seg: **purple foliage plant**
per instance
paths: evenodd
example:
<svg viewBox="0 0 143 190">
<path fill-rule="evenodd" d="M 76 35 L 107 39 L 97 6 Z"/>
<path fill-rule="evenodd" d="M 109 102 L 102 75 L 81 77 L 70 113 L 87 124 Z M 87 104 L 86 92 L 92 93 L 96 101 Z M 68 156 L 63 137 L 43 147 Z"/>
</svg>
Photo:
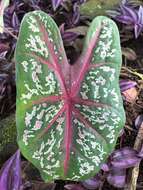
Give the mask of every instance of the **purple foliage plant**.
<svg viewBox="0 0 143 190">
<path fill-rule="evenodd" d="M 115 187 L 119 188 L 123 188 L 126 184 L 126 179 L 127 169 L 128 169 L 137 165 L 143 158 L 143 147 L 140 152 L 138 152 L 135 150 L 129 147 L 125 147 L 114 151 L 109 157 L 107 163 L 103 164 L 101 167 L 101 171 L 94 177 L 90 179 L 83 181 L 79 184 L 75 184 L 67 185 L 64 187 L 69 190 L 83 190 L 83 186 L 84 188 L 84 190 L 90 190 L 97 189 L 102 185 L 106 179 L 108 183 Z M 72 187 L 71 189 L 68 187 Z"/>
<path fill-rule="evenodd" d="M 117 21 L 124 24 L 128 25 L 132 28 L 134 29 L 135 38 L 138 38 L 141 33 L 143 30 L 143 6 L 140 5 L 138 8 L 132 6 L 127 2 L 129 1 L 123 1 L 118 9 L 113 11 L 108 11 L 108 14 Z"/>
<path fill-rule="evenodd" d="M 134 81 L 129 80 L 121 79 L 119 83 L 120 84 L 120 88 L 121 92 L 123 92 L 127 90 L 136 86 L 137 86 L 137 83 Z"/>
<path fill-rule="evenodd" d="M 52 2 L 53 10 L 56 11 L 56 9 L 60 6 L 63 1 L 64 0 L 52 0 Z"/>
<path fill-rule="evenodd" d="M 3 166 L 0 172 L 0 189 L 3 190 L 20 190 L 21 184 L 22 184 L 21 173 L 20 156 L 20 151 L 18 150 L 14 155 L 9 158 Z"/>
</svg>

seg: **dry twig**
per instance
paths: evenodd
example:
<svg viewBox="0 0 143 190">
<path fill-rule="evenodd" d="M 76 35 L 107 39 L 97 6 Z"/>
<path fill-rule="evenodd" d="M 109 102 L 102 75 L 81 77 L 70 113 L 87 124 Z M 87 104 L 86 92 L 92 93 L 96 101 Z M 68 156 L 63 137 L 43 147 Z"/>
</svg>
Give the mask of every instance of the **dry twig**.
<svg viewBox="0 0 143 190">
<path fill-rule="evenodd" d="M 139 163 L 132 169 L 131 178 L 127 186 L 124 190 L 136 190 L 137 181 L 139 173 L 139 167 L 140 163 Z M 143 146 L 143 122 L 142 122 L 137 135 L 134 145 L 134 149 L 138 151 L 138 152 L 140 151 L 142 146 Z"/>
</svg>

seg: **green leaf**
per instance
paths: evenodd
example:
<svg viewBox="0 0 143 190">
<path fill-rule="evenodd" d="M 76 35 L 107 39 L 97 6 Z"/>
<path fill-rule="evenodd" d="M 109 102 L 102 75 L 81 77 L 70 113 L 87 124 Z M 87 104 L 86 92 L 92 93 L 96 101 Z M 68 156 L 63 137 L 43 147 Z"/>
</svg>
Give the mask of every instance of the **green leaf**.
<svg viewBox="0 0 143 190">
<path fill-rule="evenodd" d="M 0 5 L 0 33 L 3 33 L 4 31 L 4 25 L 3 16 L 5 8 L 9 5 L 9 0 L 1 0 Z"/>
<path fill-rule="evenodd" d="M 39 170 L 42 176 L 45 181 L 53 181 L 54 179 L 81 180 L 87 179 L 99 171 L 101 164 L 105 162 L 107 157 L 112 151 L 115 145 L 119 133 L 124 125 L 125 117 L 119 86 L 119 76 L 121 64 L 121 50 L 118 30 L 114 22 L 106 17 L 101 16 L 94 19 L 90 27 L 85 40 L 85 44 L 81 55 L 74 65 L 69 65 L 64 49 L 59 30 L 52 18 L 40 10 L 26 14 L 22 22 L 18 41 L 15 54 L 16 64 L 17 100 L 17 108 L 16 115 L 18 135 L 18 143 L 23 155 L 35 165 Z"/>
<path fill-rule="evenodd" d="M 83 15 L 87 16 L 91 18 L 93 18 L 98 15 L 107 15 L 106 11 L 109 10 L 110 10 L 120 5 L 121 1 L 122 0 L 112 0 L 108 1 L 102 0 L 90 0 L 84 3 L 80 6 L 80 11 L 81 15 Z"/>
</svg>

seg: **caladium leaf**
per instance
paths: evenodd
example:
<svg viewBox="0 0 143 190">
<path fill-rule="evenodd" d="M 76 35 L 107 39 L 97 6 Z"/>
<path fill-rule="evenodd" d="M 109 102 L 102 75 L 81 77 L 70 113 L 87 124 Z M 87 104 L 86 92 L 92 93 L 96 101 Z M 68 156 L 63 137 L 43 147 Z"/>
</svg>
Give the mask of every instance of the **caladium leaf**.
<svg viewBox="0 0 143 190">
<path fill-rule="evenodd" d="M 97 173 L 100 168 L 100 165 L 104 163 L 107 157 L 112 151 L 115 145 L 118 135 L 124 124 L 125 120 L 125 116 L 119 86 L 119 75 L 121 64 L 121 50 L 118 30 L 114 22 L 108 18 L 101 16 L 94 19 L 87 34 L 83 51 L 80 57 L 74 65 L 69 65 L 67 59 L 64 49 L 63 44 L 59 30 L 52 18 L 40 10 L 26 14 L 22 22 L 15 55 L 16 62 L 17 84 L 17 110 L 16 114 L 18 134 L 18 142 L 21 150 L 25 157 L 33 163 L 39 170 L 44 180 L 48 181 L 56 179 L 79 180 L 83 180 L 88 179 Z"/>
</svg>

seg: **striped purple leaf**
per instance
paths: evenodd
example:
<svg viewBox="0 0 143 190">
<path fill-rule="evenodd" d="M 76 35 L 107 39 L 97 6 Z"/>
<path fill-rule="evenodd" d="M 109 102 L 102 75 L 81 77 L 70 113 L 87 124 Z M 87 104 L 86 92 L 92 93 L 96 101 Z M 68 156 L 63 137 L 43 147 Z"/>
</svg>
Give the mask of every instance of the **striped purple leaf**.
<svg viewBox="0 0 143 190">
<path fill-rule="evenodd" d="M 110 172 L 107 177 L 107 179 L 108 183 L 116 187 L 121 188 L 125 186 L 126 182 L 126 169 L 122 169 L 113 167 L 110 171 Z"/>
<path fill-rule="evenodd" d="M 6 160 L 6 162 L 3 166 L 0 172 L 0 190 L 20 190 L 21 182 L 22 184 L 21 172 L 20 155 L 20 151 L 18 150 L 12 157 L 11 156 L 7 162 Z"/>
<path fill-rule="evenodd" d="M 122 3 L 119 10 L 114 12 L 116 14 L 113 14 L 109 12 L 109 15 L 116 19 L 118 21 L 125 24 L 130 25 L 133 29 L 134 27 L 135 38 L 138 38 L 140 34 L 143 30 L 143 7 L 141 4 L 138 9 L 135 8 L 127 4 L 123 3 Z"/>
<path fill-rule="evenodd" d="M 89 190 L 94 190 L 98 188 L 99 188 L 102 183 L 101 177 L 100 174 L 98 174 L 94 177 L 89 179 L 82 182 L 82 185 Z"/>
<path fill-rule="evenodd" d="M 119 82 L 120 86 L 121 92 L 123 92 L 127 90 L 136 86 L 137 86 L 137 83 L 134 81 L 122 79 L 121 81 L 120 79 L 120 84 Z"/>
<path fill-rule="evenodd" d="M 143 114 L 139 114 L 141 115 L 138 115 L 135 121 L 135 126 L 138 130 L 143 122 Z"/>
<path fill-rule="evenodd" d="M 126 173 L 128 168 L 133 167 L 140 162 L 143 158 L 143 146 L 140 151 L 141 152 L 138 152 L 133 149 L 129 147 L 124 147 L 126 148 L 119 149 L 113 152 L 108 159 L 108 162 L 103 164 L 102 164 L 101 168 L 104 172 L 104 174 L 102 176 L 100 171 L 95 177 L 89 179 L 82 182 L 81 181 L 82 185 L 88 189 L 95 189 L 99 188 L 99 187 L 105 179 L 113 186 L 120 188 L 124 187 L 126 184 Z"/>
<path fill-rule="evenodd" d="M 111 159 L 110 163 L 111 163 L 113 167 L 121 169 L 132 167 L 139 163 L 140 161 L 140 157 L 139 159 L 137 151 L 131 148 L 127 147 L 121 149 L 120 150 L 114 151 L 111 157 Z"/>
<path fill-rule="evenodd" d="M 63 1 L 64 0 L 51 0 L 52 2 L 52 4 L 54 11 L 60 6 Z"/>
</svg>

